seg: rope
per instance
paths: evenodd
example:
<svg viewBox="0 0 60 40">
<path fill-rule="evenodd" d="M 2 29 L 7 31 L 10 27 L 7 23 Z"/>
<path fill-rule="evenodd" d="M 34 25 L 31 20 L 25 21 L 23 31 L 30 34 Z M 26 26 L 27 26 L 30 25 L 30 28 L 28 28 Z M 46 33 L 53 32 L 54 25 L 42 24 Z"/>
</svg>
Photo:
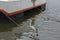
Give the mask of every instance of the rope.
<svg viewBox="0 0 60 40">
<path fill-rule="evenodd" d="M 19 27 L 20 25 L 11 18 L 6 14 L 5 14 L 8 18 L 9 19 L 16 25 Z"/>
</svg>

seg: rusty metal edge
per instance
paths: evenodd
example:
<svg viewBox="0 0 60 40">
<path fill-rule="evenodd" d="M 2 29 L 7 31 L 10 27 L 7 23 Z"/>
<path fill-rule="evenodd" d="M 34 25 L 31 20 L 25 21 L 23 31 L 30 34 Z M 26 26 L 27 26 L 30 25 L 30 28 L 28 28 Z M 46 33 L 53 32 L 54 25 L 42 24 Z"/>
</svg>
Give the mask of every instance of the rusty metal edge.
<svg viewBox="0 0 60 40">
<path fill-rule="evenodd" d="M 14 12 L 9 12 L 6 10 L 2 8 L 0 8 L 0 12 L 1 12 L 9 16 L 10 16 L 21 13 L 28 10 L 38 7 L 42 5 L 46 4 L 46 2 L 43 2 L 35 6 L 31 6 L 23 9 L 12 11 Z"/>
</svg>

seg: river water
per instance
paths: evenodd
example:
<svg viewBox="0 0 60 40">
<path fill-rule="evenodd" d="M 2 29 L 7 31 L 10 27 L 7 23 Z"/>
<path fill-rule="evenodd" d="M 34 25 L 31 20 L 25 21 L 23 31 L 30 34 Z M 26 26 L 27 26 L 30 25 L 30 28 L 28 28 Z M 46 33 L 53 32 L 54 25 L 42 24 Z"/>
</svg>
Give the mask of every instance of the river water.
<svg viewBox="0 0 60 40">
<path fill-rule="evenodd" d="M 35 15 L 35 23 L 37 26 L 38 27 L 39 25 L 38 31 L 40 40 L 60 40 L 60 10 L 59 12 L 60 8 L 60 5 L 59 7 L 60 1 L 60 0 L 47 0 L 46 11 L 43 12 L 37 15 Z M 4 32 L 2 33 L 1 31 L 0 36 L 1 39 L 5 38 L 10 40 L 14 40 L 10 38 L 15 38 L 14 33 L 18 33 L 24 31 L 22 32 L 27 32 L 25 31 L 30 30 L 28 26 L 30 26 L 30 22 L 31 21 L 28 20 L 24 21 L 21 25 L 23 26 L 21 27 L 17 27 L 12 29 L 12 32 Z M 25 39 L 23 40 L 33 40 L 31 39 L 26 37 L 22 37 Z M 10 27 L 12 25 L 11 23 Z M 15 23 L 14 25 L 16 26 Z M 21 39 L 16 39 L 19 40 Z M 31 19 L 30 17 L 29 19 Z M 8 24 L 8 23 L 7 22 L 7 24 Z M 8 27 L 8 26 L 7 25 L 7 27 Z M 22 30 L 23 29 L 25 30 Z M 12 34 L 11 35 L 11 33 L 12 33 Z M 10 37 L 7 37 L 8 36 Z"/>
</svg>

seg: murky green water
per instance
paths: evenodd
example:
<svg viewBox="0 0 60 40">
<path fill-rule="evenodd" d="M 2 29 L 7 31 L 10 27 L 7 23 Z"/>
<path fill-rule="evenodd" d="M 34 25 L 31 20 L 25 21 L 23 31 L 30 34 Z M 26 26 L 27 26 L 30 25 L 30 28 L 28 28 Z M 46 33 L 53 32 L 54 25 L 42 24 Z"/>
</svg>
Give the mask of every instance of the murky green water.
<svg viewBox="0 0 60 40">
<path fill-rule="evenodd" d="M 38 32 L 39 32 L 39 38 L 40 38 L 40 40 L 60 40 L 60 11 L 59 10 L 60 10 L 60 6 L 59 6 L 60 2 L 59 2 L 60 0 L 47 0 L 47 8 L 46 8 L 46 11 L 40 14 L 39 14 L 35 16 L 35 24 L 37 24 L 39 26 L 39 31 Z M 1 33 L 0 35 L 5 35 L 5 36 L 1 36 L 0 38 L 4 37 L 3 38 L 6 38 L 7 39 L 6 37 L 6 34 L 7 36 L 10 36 L 11 35 L 12 37 L 11 38 L 13 38 L 14 37 L 15 38 L 15 35 L 14 34 L 15 32 L 18 33 L 20 32 L 20 28 L 18 27 L 16 28 L 14 27 L 14 30 L 12 31 L 12 33 Z M 33 40 L 26 37 L 23 37 L 24 38 L 24 40 Z M 30 23 L 30 22 L 24 21 L 23 24 L 25 23 L 26 24 Z M 16 29 L 19 29 L 18 31 L 19 31 L 19 32 L 16 32 Z M 10 35 L 7 35 L 7 34 L 10 34 Z M 22 29 L 22 28 L 21 28 Z M 23 28 L 24 29 L 24 28 Z M 15 31 L 14 30 L 15 30 Z M 23 30 L 24 31 L 24 30 Z M 10 37 L 9 37 L 10 38 Z M 12 40 L 12 39 L 11 40 Z"/>
<path fill-rule="evenodd" d="M 31 26 L 31 22 L 32 21 L 31 19 L 33 16 L 40 14 L 40 11 L 39 10 L 34 10 L 34 11 L 31 10 L 32 11 L 24 12 L 24 13 L 27 13 L 28 15 L 25 15 L 21 18 L 16 20 L 14 20 L 18 25 L 17 25 L 10 20 L 8 20 L 6 21 L 6 20 L 2 20 L 2 21 L 0 21 L 0 40 L 16 40 L 16 39 L 21 39 L 21 37 L 23 33 L 26 33 L 33 29 L 30 27 Z M 13 3 L 13 2 L 9 3 L 8 2 L 2 2 L 0 3 L 0 7 L 2 7 L 5 8 L 6 10 L 8 10 L 8 11 L 16 10 L 21 8 L 24 7 L 24 8 L 27 7 L 27 5 L 29 6 L 33 4 L 30 2 L 30 0 L 28 1 L 29 2 L 29 4 L 26 3 L 25 0 L 19 2 L 15 2 Z M 22 37 L 22 39 L 24 39 L 24 40 L 30 40 L 30 38 L 27 38 L 27 37 Z M 26 3 L 26 5 L 21 6 L 22 4 Z M 25 2 L 20 5 L 20 2 Z M 18 8 L 15 8 L 15 6 Z M 39 0 L 37 0 L 39 2 Z M 12 6 L 10 6 L 12 4 Z M 7 4 L 8 6 L 6 6 Z M 31 4 L 29 5 L 29 4 Z M 13 5 L 15 5 L 13 6 Z M 12 9 L 11 8 L 12 7 Z M 42 2 L 42 1 L 41 2 Z M 16 4 L 15 4 L 16 3 Z M 9 4 L 9 5 L 8 4 Z M 18 5 L 17 5 L 18 4 Z M 29 19 L 29 20 L 28 20 Z"/>
<path fill-rule="evenodd" d="M 9 40 L 13 40 L 18 39 L 15 34 L 15 33 L 18 34 L 22 32 L 22 33 L 26 32 L 30 32 L 28 31 L 32 29 L 31 27 L 30 29 L 31 23 L 32 22 L 28 20 L 28 19 L 32 20 L 30 19 L 34 17 L 32 16 L 35 16 L 41 13 L 40 12 L 39 10 L 33 10 L 36 12 L 31 11 L 23 12 L 29 14 L 27 15 L 26 15 L 19 19 L 15 20 L 13 20 L 17 23 L 18 23 L 19 26 L 18 26 L 10 20 L 4 21 L 6 20 L 4 20 L 0 22 L 0 38 L 1 40 L 4 39 Z M 3 37 L 3 35 L 4 35 L 4 36 Z M 7 38 L 7 36 L 8 36 L 8 37 Z M 19 37 L 19 36 L 18 35 L 18 37 Z"/>
</svg>

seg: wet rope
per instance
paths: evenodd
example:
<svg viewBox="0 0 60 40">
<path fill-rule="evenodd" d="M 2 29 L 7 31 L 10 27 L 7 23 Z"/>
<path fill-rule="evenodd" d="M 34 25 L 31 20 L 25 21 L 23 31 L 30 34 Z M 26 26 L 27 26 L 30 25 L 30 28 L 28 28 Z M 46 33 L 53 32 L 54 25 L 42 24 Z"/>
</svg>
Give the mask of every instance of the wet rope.
<svg viewBox="0 0 60 40">
<path fill-rule="evenodd" d="M 13 22 L 13 23 L 19 27 L 20 25 L 16 22 L 10 17 L 6 14 L 5 13 L 6 17 L 9 17 L 7 18 Z"/>
</svg>

